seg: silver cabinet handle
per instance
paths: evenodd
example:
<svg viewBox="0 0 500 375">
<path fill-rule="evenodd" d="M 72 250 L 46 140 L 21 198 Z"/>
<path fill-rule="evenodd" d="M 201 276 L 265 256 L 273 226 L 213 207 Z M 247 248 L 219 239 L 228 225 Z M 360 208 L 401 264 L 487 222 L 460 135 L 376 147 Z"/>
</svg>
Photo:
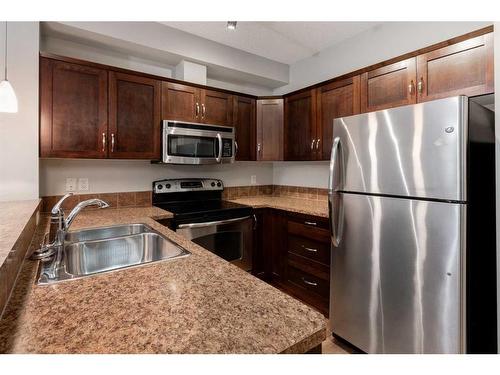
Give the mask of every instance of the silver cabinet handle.
<svg viewBox="0 0 500 375">
<path fill-rule="evenodd" d="M 306 221 L 304 221 L 304 224 L 312 226 L 316 226 L 317 224 L 316 222 Z"/>
<path fill-rule="evenodd" d="M 239 149 L 237 141 L 235 139 L 234 143 L 235 147 L 235 157 L 238 153 L 238 151 Z"/>
<path fill-rule="evenodd" d="M 203 119 L 205 118 L 206 110 L 205 104 L 203 104 L 201 105 L 202 109 L 202 119 Z"/>
<path fill-rule="evenodd" d="M 216 136 L 218 140 L 218 155 L 216 157 L 216 162 L 219 163 L 221 162 L 222 152 L 222 147 L 223 149 L 222 143 L 222 139 L 220 133 L 219 134 L 218 132 Z"/>
<path fill-rule="evenodd" d="M 415 87 L 414 82 L 412 79 L 410 83 L 408 86 L 408 91 L 410 95 L 413 95 L 414 93 L 414 89 Z"/>
<path fill-rule="evenodd" d="M 105 152 L 106 146 L 106 134 L 104 131 L 102 134 L 102 151 Z"/>
<path fill-rule="evenodd" d="M 314 150 L 315 140 L 314 138 L 311 143 L 311 150 Z"/>
<path fill-rule="evenodd" d="M 253 226 L 253 230 L 256 230 L 258 225 L 258 221 L 256 216 L 257 215 L 253 214 L 253 220 L 254 224 Z"/>
<path fill-rule="evenodd" d="M 319 137 L 316 142 L 316 149 L 319 150 L 320 141 Z"/>
<path fill-rule="evenodd" d="M 423 93 L 423 77 L 421 77 L 417 85 L 417 89 L 419 94 Z"/>
<path fill-rule="evenodd" d="M 111 152 L 114 152 L 115 144 L 115 135 L 113 132 L 111 135 Z"/>
<path fill-rule="evenodd" d="M 259 154 L 261 153 L 262 149 L 261 145 L 259 142 L 257 145 L 257 150 Z"/>
<path fill-rule="evenodd" d="M 196 102 L 195 107 L 195 117 L 198 118 L 200 111 L 200 107 L 198 102 Z"/>
<path fill-rule="evenodd" d="M 318 252 L 318 249 L 312 248 L 307 247 L 303 245 L 301 245 L 302 248 L 307 251 L 315 253 Z"/>
<path fill-rule="evenodd" d="M 319 285 L 315 282 L 310 281 L 306 280 L 303 276 L 302 278 L 302 281 L 306 284 L 312 286 L 316 286 Z"/>
</svg>

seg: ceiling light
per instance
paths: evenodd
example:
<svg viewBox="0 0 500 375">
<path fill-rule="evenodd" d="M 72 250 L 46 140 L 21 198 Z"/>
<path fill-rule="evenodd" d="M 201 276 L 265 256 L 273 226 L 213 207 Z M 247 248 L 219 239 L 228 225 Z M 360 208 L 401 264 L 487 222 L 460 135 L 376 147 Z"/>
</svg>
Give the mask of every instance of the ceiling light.
<svg viewBox="0 0 500 375">
<path fill-rule="evenodd" d="M 4 80 L 0 82 L 0 112 L 15 113 L 18 111 L 18 107 L 17 98 L 13 89 L 10 83 L 7 78 L 7 20 L 5 23 L 5 73 Z"/>
<path fill-rule="evenodd" d="M 236 28 L 237 21 L 228 21 L 227 24 L 227 29 L 230 30 L 235 30 Z"/>
</svg>

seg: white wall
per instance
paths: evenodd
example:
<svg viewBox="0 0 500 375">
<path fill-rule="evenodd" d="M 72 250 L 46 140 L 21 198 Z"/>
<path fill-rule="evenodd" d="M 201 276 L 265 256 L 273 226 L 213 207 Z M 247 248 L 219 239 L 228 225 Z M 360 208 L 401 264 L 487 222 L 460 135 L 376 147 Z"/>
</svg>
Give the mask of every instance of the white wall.
<svg viewBox="0 0 500 375">
<path fill-rule="evenodd" d="M 280 185 L 301 186 L 310 187 L 327 188 L 328 180 L 328 171 L 329 161 L 306 162 L 308 161 L 300 162 L 273 162 L 273 184 Z"/>
<path fill-rule="evenodd" d="M 14 89 L 18 100 L 18 113 L 0 113 L 0 201 L 31 199 L 38 198 L 38 64 L 39 42 L 39 22 L 8 22 L 8 78 Z M 4 55 L 5 23 L 1 21 L 0 26 L 0 73 L 1 80 L 3 79 L 4 65 Z"/>
<path fill-rule="evenodd" d="M 290 73 L 289 84 L 273 90 L 276 95 L 287 93 L 303 87 L 323 81 L 415 50 L 491 25 L 491 22 L 386 22 L 359 34 L 338 44 L 328 48 L 309 58 L 304 59 L 290 66 Z"/>
<path fill-rule="evenodd" d="M 245 162 L 238 162 L 228 165 L 195 166 L 177 165 L 164 165 L 152 164 L 148 161 L 60 159 L 41 159 L 40 164 L 40 196 L 58 195 L 65 193 L 65 178 L 89 178 L 89 191 L 79 193 L 90 193 L 136 191 L 151 190 L 153 181 L 165 178 L 200 177 L 217 178 L 223 180 L 225 186 L 237 186 L 250 185 L 251 174 L 257 177 L 257 185 L 265 185 L 272 184 L 273 178 L 273 165 L 269 163 Z"/>
<path fill-rule="evenodd" d="M 498 349 L 500 353 L 500 95 L 495 95 L 495 112 L 496 114 L 495 119 L 496 169 L 496 210 L 497 244 L 497 313 L 498 317 L 497 324 L 497 329 Z M 494 26 L 494 65 L 495 87 L 500 88 L 500 22 L 496 22 Z"/>
</svg>

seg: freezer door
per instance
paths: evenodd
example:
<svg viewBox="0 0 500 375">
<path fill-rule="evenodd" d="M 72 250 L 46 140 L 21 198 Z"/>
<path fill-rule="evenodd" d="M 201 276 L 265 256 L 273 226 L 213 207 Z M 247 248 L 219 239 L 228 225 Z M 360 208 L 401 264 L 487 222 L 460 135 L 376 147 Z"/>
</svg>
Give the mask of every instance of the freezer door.
<svg viewBox="0 0 500 375">
<path fill-rule="evenodd" d="M 466 201 L 466 156 L 468 99 L 463 95 L 424 103 L 347 117 L 334 120 L 333 137 L 339 139 L 340 156 L 342 156 L 343 186 L 337 188 L 344 191 L 439 199 L 443 200 Z"/>
<path fill-rule="evenodd" d="M 464 240 L 461 229 L 465 226 L 465 204 L 459 204 L 341 193 L 337 196 L 344 208 L 335 222 L 343 221 L 343 231 L 337 247 L 332 247 L 330 314 L 330 322 L 333 332 L 367 353 L 459 353 L 464 351 L 464 309 L 465 297 L 461 294 L 463 280 L 462 275 Z"/>
</svg>

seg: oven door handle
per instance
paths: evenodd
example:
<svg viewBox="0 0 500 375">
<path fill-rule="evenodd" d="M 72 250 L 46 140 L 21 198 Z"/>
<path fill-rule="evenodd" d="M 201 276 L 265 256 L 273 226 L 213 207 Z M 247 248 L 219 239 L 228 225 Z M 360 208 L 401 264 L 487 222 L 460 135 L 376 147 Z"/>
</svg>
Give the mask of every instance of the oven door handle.
<svg viewBox="0 0 500 375">
<path fill-rule="evenodd" d="M 191 228 L 199 228 L 217 225 L 220 225 L 233 223 L 246 220 L 251 218 L 251 216 L 247 216 L 245 217 L 236 218 L 218 221 L 206 222 L 198 223 L 182 224 L 178 225 L 178 229 Z"/>
<path fill-rule="evenodd" d="M 219 132 L 216 136 L 218 140 L 218 156 L 216 158 L 216 162 L 219 163 L 221 162 L 222 152 L 223 147 L 222 142 L 222 138 Z"/>
</svg>

